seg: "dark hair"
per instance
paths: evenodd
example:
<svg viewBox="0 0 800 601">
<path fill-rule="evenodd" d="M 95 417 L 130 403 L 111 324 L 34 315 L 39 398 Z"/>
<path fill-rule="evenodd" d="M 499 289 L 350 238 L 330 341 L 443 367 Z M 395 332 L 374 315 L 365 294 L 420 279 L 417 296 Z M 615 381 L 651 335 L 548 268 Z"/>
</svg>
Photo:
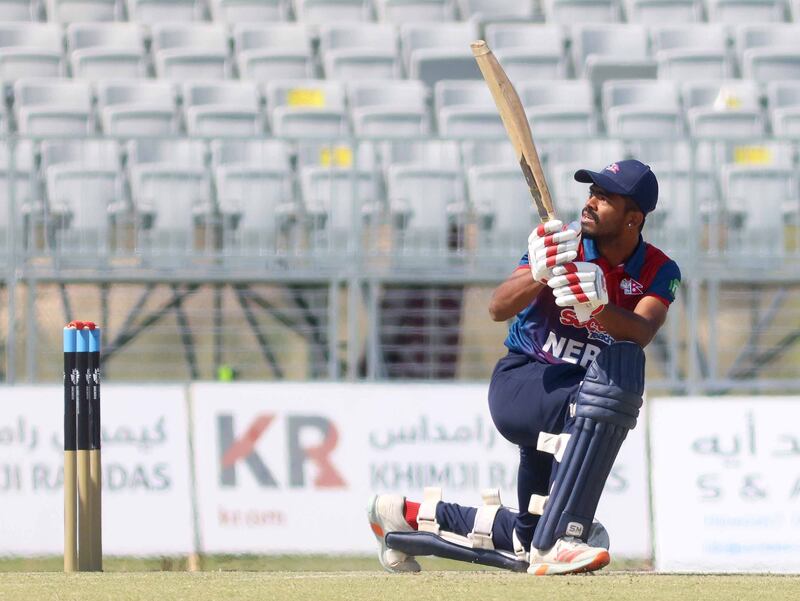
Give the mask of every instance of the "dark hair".
<svg viewBox="0 0 800 601">
<path fill-rule="evenodd" d="M 642 221 L 639 226 L 639 232 L 641 235 L 646 219 L 646 215 L 641 209 L 634 199 L 629 196 L 622 196 L 625 200 L 626 204 L 626 211 L 635 211 L 643 214 Z"/>
</svg>

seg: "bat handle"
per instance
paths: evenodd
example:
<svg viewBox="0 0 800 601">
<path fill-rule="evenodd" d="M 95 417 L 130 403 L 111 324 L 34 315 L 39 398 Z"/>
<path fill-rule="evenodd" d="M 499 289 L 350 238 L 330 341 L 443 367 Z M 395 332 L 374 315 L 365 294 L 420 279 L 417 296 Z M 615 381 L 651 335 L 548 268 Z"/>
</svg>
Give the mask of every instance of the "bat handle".
<svg viewBox="0 0 800 601">
<path fill-rule="evenodd" d="M 582 304 L 580 304 L 573 307 L 574 310 L 579 323 L 583 323 L 587 322 L 591 318 L 592 312 L 592 308 Z"/>
</svg>

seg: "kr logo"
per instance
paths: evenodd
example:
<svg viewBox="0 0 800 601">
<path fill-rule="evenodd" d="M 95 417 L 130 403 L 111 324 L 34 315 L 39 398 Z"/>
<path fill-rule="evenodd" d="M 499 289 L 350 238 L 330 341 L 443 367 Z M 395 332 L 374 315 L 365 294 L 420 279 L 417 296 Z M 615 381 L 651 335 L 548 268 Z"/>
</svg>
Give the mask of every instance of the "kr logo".
<svg viewBox="0 0 800 601">
<path fill-rule="evenodd" d="M 642 284 L 631 278 L 626 278 L 621 281 L 620 287 L 625 295 L 639 295 L 643 294 L 644 290 Z"/>
<path fill-rule="evenodd" d="M 316 415 L 289 415 L 285 421 L 287 446 L 286 452 L 289 486 L 296 488 L 305 486 L 305 467 L 309 463 L 317 467 L 313 485 L 317 488 L 343 488 L 346 483 L 329 458 L 338 443 L 338 432 L 334 424 L 327 418 Z M 234 420 L 231 414 L 221 414 L 217 418 L 219 448 L 220 484 L 224 487 L 235 487 L 237 483 L 237 464 L 243 461 L 260 487 L 279 488 L 278 482 L 264 458 L 257 452 L 256 445 L 275 422 L 276 414 L 263 414 L 256 416 L 244 432 L 237 436 L 234 432 Z M 315 446 L 301 445 L 301 439 L 307 440 L 309 432 L 322 436 L 322 442 Z"/>
</svg>

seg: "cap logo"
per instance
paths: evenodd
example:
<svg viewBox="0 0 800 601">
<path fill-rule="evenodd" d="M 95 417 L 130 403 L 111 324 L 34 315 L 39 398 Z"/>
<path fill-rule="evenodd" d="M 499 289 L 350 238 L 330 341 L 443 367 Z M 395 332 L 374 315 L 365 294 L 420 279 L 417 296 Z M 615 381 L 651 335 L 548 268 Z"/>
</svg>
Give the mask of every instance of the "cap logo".
<svg viewBox="0 0 800 601">
<path fill-rule="evenodd" d="M 618 164 L 617 163 L 613 163 L 609 165 L 603 170 L 610 171 L 615 174 L 617 174 L 620 172 L 620 168 Z"/>
</svg>

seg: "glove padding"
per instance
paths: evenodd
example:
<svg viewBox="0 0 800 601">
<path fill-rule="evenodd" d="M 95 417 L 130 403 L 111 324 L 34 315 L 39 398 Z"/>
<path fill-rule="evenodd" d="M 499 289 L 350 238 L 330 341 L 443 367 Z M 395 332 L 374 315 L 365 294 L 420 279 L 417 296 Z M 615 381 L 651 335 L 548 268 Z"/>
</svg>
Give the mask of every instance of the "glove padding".
<svg viewBox="0 0 800 601">
<path fill-rule="evenodd" d="M 560 220 L 552 220 L 537 226 L 528 238 L 529 261 L 533 278 L 538 282 L 545 283 L 553 276 L 553 267 L 568 264 L 576 258 L 579 244 L 579 232 L 564 226 Z"/>
<path fill-rule="evenodd" d="M 597 308 L 608 303 L 608 297 L 605 279 L 602 269 L 597 264 L 586 262 L 575 262 L 553 268 L 553 275 L 547 283 L 553 290 L 556 304 L 561 307 L 575 307 L 577 315 L 590 316 Z"/>
</svg>

